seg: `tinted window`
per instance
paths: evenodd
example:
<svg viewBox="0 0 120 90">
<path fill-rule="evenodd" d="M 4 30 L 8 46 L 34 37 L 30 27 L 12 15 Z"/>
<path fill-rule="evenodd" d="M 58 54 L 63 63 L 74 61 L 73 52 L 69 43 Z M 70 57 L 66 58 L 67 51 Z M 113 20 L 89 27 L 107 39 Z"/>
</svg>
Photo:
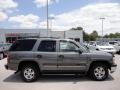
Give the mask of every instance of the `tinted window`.
<svg viewBox="0 0 120 90">
<path fill-rule="evenodd" d="M 19 40 L 17 41 L 11 46 L 10 51 L 31 51 L 36 41 L 37 40 Z"/>
<path fill-rule="evenodd" d="M 78 49 L 78 46 L 72 42 L 62 41 L 60 41 L 60 51 L 63 52 L 68 52 L 72 51 L 72 52 Z"/>
<path fill-rule="evenodd" d="M 52 41 L 48 40 L 50 41 L 44 40 L 46 41 L 41 41 L 41 42 L 38 48 L 38 51 L 47 52 L 55 52 L 56 50 L 56 41 Z"/>
<path fill-rule="evenodd" d="M 109 42 L 109 44 L 110 44 L 114 45 L 118 43 L 116 42 Z"/>
</svg>

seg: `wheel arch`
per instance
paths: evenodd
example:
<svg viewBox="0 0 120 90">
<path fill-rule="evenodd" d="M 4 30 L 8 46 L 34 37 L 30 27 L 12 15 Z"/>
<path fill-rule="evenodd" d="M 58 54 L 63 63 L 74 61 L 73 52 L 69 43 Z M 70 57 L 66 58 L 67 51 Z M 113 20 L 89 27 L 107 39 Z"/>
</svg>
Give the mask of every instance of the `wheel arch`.
<svg viewBox="0 0 120 90">
<path fill-rule="evenodd" d="M 16 71 L 20 71 L 24 65 L 29 64 L 35 65 L 40 71 L 40 66 L 39 65 L 36 61 L 32 61 L 28 60 L 26 61 L 22 61 L 19 63 L 18 70 Z"/>
<path fill-rule="evenodd" d="M 97 63 L 100 63 L 106 65 L 108 69 L 111 69 L 111 66 L 109 62 L 105 60 L 96 60 L 98 61 L 93 61 L 90 63 L 88 71 L 89 71 L 92 66 Z"/>
</svg>

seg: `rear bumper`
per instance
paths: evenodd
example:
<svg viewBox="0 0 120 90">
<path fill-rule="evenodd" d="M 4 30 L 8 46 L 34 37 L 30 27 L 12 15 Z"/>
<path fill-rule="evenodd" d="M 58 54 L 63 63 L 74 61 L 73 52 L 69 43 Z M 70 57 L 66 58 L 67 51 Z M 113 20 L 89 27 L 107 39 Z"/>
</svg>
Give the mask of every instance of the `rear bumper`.
<svg viewBox="0 0 120 90">
<path fill-rule="evenodd" d="M 10 63 L 3 66 L 6 68 L 4 69 L 16 71 L 18 70 L 18 64 L 13 63 Z"/>
<path fill-rule="evenodd" d="M 116 71 L 117 65 L 118 64 L 115 64 L 111 66 L 110 73 L 114 73 Z"/>
</svg>

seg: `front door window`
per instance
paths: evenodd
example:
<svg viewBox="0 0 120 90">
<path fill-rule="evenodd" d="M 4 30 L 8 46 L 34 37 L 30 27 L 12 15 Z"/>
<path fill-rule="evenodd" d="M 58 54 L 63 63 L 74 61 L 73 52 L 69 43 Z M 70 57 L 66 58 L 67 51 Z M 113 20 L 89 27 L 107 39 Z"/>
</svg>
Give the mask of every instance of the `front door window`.
<svg viewBox="0 0 120 90">
<path fill-rule="evenodd" d="M 78 48 L 78 46 L 72 42 L 66 41 L 60 41 L 60 52 L 75 52 Z"/>
</svg>

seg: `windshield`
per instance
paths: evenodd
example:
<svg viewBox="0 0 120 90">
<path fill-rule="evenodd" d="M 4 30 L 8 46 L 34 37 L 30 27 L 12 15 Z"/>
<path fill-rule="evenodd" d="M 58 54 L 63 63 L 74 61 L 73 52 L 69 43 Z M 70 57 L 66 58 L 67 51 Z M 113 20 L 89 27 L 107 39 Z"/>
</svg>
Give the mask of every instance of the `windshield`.
<svg viewBox="0 0 120 90">
<path fill-rule="evenodd" d="M 82 43 L 80 43 L 81 46 L 88 51 L 89 51 L 89 47 L 86 45 Z"/>
<path fill-rule="evenodd" d="M 82 43 L 78 43 L 77 41 L 77 45 L 80 46 L 80 50 L 82 50 L 84 52 L 89 52 L 89 48 L 85 45 Z"/>
<path fill-rule="evenodd" d="M 84 46 L 80 46 L 80 48 L 81 48 L 83 52 L 89 52 L 90 51 L 88 47 Z"/>
</svg>

